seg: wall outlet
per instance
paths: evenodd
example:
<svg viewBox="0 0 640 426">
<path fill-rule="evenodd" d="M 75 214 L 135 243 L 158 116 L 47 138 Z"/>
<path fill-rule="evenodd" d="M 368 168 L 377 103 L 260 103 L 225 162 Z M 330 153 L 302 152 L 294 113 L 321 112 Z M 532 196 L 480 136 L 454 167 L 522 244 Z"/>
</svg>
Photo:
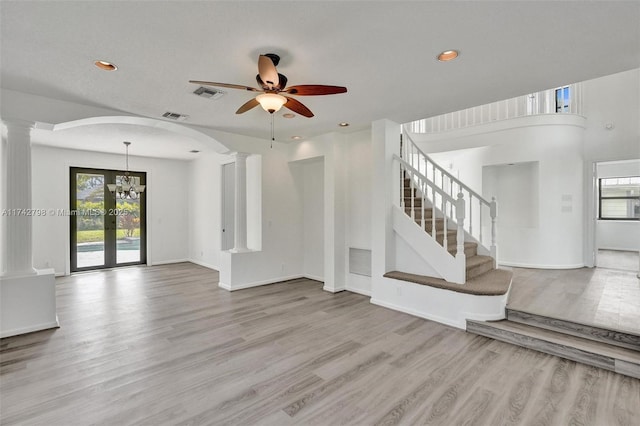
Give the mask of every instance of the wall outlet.
<svg viewBox="0 0 640 426">
<path fill-rule="evenodd" d="M 285 270 L 285 266 L 284 262 L 281 266 L 281 271 L 283 274 Z"/>
<path fill-rule="evenodd" d="M 397 296 L 402 296 L 402 289 L 400 285 L 396 285 L 396 290 Z"/>
</svg>

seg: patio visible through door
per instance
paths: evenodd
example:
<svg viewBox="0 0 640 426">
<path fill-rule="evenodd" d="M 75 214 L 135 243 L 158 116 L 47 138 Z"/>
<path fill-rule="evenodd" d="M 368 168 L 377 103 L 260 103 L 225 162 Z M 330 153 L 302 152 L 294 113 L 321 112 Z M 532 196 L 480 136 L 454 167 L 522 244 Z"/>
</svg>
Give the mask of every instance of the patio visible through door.
<svg viewBox="0 0 640 426">
<path fill-rule="evenodd" d="M 136 198 L 122 198 L 114 196 L 107 188 L 107 184 L 120 182 L 123 176 L 122 171 L 79 168 L 71 168 L 70 179 L 71 268 L 72 272 L 146 263 L 146 197 L 144 191 Z M 138 184 L 145 184 L 147 174 L 140 172 L 128 172 Z"/>
</svg>

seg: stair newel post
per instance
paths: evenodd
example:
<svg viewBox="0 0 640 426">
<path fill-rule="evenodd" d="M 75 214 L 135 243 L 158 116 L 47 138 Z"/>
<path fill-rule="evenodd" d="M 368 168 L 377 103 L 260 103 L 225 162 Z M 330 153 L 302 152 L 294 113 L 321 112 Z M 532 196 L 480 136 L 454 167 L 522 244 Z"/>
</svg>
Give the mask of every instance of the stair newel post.
<svg viewBox="0 0 640 426">
<path fill-rule="evenodd" d="M 497 235 L 496 237 L 497 229 L 496 223 L 497 215 L 497 202 L 495 197 L 492 198 L 490 205 L 491 227 L 491 245 L 490 247 L 491 255 L 494 259 L 494 262 L 497 262 Z"/>
<path fill-rule="evenodd" d="M 463 193 L 459 192 L 457 196 L 456 205 L 457 236 L 457 245 L 456 258 L 464 257 L 464 230 L 465 208 L 465 202 Z"/>
</svg>

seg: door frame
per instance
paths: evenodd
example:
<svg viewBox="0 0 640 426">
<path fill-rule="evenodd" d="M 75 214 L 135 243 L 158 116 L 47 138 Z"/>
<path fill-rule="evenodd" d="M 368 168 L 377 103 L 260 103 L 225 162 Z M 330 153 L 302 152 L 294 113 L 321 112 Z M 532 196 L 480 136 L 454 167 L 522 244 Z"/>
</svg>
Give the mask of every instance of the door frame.
<svg viewBox="0 0 640 426">
<path fill-rule="evenodd" d="M 77 268 L 77 218 L 75 214 L 69 214 L 69 238 L 70 246 L 69 257 L 71 273 L 118 267 L 138 265 L 147 265 L 147 225 L 146 202 L 146 192 L 140 193 L 140 260 L 135 262 L 117 263 L 117 246 L 116 223 L 117 217 L 116 200 L 108 190 L 107 183 L 115 183 L 116 175 L 121 175 L 126 172 L 121 170 L 69 166 L 69 211 L 74 213 L 77 200 L 76 176 L 78 173 L 97 174 L 103 175 L 105 179 L 104 194 L 104 208 L 105 212 L 104 227 L 105 232 L 104 243 L 105 260 L 103 265 Z M 139 177 L 141 185 L 146 185 L 146 172 L 134 171 L 129 171 L 130 176 Z M 110 226 L 106 227 L 109 220 Z"/>
</svg>

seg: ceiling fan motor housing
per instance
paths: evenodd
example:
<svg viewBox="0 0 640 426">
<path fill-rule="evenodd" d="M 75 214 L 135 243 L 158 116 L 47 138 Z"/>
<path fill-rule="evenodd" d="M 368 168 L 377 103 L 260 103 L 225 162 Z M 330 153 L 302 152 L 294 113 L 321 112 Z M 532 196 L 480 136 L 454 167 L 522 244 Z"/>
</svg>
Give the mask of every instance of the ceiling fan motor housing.
<svg viewBox="0 0 640 426">
<path fill-rule="evenodd" d="M 280 56 L 276 54 L 272 53 L 268 53 L 263 55 L 263 56 L 269 57 L 275 66 L 277 66 L 278 65 L 280 60 Z"/>
</svg>

